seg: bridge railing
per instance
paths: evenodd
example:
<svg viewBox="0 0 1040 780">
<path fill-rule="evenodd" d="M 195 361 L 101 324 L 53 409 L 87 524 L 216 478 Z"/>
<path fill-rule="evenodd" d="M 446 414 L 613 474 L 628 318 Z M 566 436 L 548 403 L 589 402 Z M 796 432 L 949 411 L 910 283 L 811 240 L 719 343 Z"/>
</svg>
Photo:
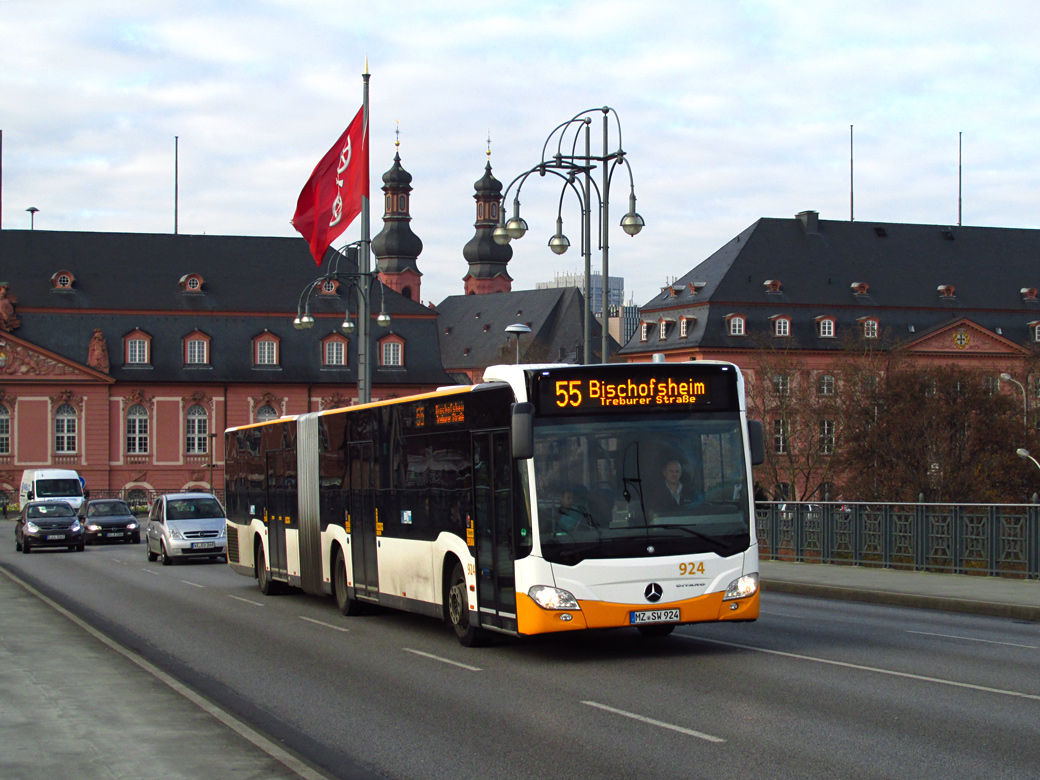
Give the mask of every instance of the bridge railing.
<svg viewBox="0 0 1040 780">
<path fill-rule="evenodd" d="M 756 506 L 756 523 L 761 559 L 770 560 L 869 566 L 907 570 L 1034 579 L 1040 578 L 1040 504 L 1009 504 L 991 505 L 969 504 L 789 502 L 759 502 Z"/>
</svg>

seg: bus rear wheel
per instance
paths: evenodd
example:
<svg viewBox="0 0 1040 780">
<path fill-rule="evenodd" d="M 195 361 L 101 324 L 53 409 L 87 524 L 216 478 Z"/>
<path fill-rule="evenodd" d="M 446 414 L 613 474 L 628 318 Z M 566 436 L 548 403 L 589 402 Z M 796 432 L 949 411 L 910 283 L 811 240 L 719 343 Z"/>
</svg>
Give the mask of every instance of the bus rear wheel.
<svg viewBox="0 0 1040 780">
<path fill-rule="evenodd" d="M 345 558 L 341 547 L 339 548 L 334 559 L 333 572 L 333 589 L 339 611 L 345 616 L 353 616 L 362 613 L 362 605 L 356 600 L 349 596 L 346 574 Z"/>
<path fill-rule="evenodd" d="M 461 563 L 456 562 L 450 579 L 446 597 L 448 619 L 453 628 L 460 643 L 466 647 L 474 647 L 486 644 L 488 639 L 486 631 L 479 628 L 471 623 L 466 582 Z"/>
<path fill-rule="evenodd" d="M 255 559 L 255 573 L 259 589 L 262 594 L 266 596 L 276 595 L 281 591 L 279 583 L 272 579 L 266 563 L 266 559 L 262 543 L 258 542 L 256 546 Z"/>
</svg>

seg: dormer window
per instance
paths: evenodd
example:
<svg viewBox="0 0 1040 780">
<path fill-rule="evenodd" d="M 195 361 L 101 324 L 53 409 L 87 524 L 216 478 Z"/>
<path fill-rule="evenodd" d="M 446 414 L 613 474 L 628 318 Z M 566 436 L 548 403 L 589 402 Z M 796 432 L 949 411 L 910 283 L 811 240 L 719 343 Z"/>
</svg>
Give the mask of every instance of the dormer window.
<svg viewBox="0 0 1040 780">
<path fill-rule="evenodd" d="M 865 282 L 853 282 L 851 285 L 852 292 L 856 295 L 867 295 L 869 290 L 869 284 Z"/>
<path fill-rule="evenodd" d="M 1021 288 L 1020 293 L 1024 302 L 1029 301 L 1037 301 L 1038 292 L 1037 288 Z"/>
<path fill-rule="evenodd" d="M 184 293 L 201 293 L 204 281 L 202 275 L 195 273 L 185 275 L 180 278 L 179 283 Z"/>
<path fill-rule="evenodd" d="M 1029 332 L 1030 336 L 1030 340 L 1036 343 L 1040 343 L 1040 321 L 1035 321 L 1028 323 Z"/>
<path fill-rule="evenodd" d="M 689 324 L 693 318 L 682 317 L 679 321 L 679 338 L 688 338 L 688 330 Z"/>
<path fill-rule="evenodd" d="M 279 364 L 279 347 L 280 341 L 279 337 L 266 330 L 262 333 L 253 339 L 253 363 L 254 367 L 277 367 Z"/>
<path fill-rule="evenodd" d="M 939 285 L 937 289 L 940 297 L 950 299 L 955 297 L 955 289 L 953 285 Z"/>
<path fill-rule="evenodd" d="M 667 334 L 668 322 L 665 320 L 661 320 L 659 324 L 659 339 L 662 341 L 666 339 Z"/>
<path fill-rule="evenodd" d="M 332 295 L 337 295 L 339 283 L 336 279 L 326 279 L 321 281 L 320 285 L 316 285 L 319 290 L 319 294 L 327 296 Z"/>
<path fill-rule="evenodd" d="M 645 343 L 648 339 L 648 335 L 649 327 L 650 323 L 643 321 L 640 325 L 640 340 Z"/>
<path fill-rule="evenodd" d="M 779 293 L 782 289 L 782 285 L 780 280 L 774 280 L 766 280 L 763 285 L 766 292 L 773 293 Z"/>
<path fill-rule="evenodd" d="M 873 318 L 864 318 L 860 320 L 862 329 L 863 337 L 867 339 L 876 339 L 878 336 L 878 321 Z"/>
<path fill-rule="evenodd" d="M 74 276 L 70 271 L 62 270 L 52 275 L 51 280 L 52 289 L 58 291 L 72 291 L 75 280 Z"/>
<path fill-rule="evenodd" d="M 771 318 L 773 325 L 773 335 L 776 337 L 788 337 L 790 334 L 790 318 L 785 315 L 777 315 Z"/>
<path fill-rule="evenodd" d="M 184 338 L 183 346 L 184 348 L 184 364 L 192 366 L 205 366 L 210 364 L 209 353 L 210 337 L 201 331 L 196 330 Z"/>
<path fill-rule="evenodd" d="M 835 334 L 835 320 L 831 317 L 826 316 L 816 318 L 818 333 L 819 338 L 833 338 Z"/>
<path fill-rule="evenodd" d="M 333 333 L 324 339 L 322 343 L 322 360 L 323 366 L 327 367 L 338 368 L 345 367 L 347 362 L 347 348 L 348 342 L 346 338 L 337 333 Z"/>
<path fill-rule="evenodd" d="M 139 366 L 146 366 L 150 365 L 150 346 L 151 336 L 140 329 L 136 329 L 124 337 L 124 361 L 126 365 Z"/>
<path fill-rule="evenodd" d="M 727 331 L 728 335 L 733 336 L 744 336 L 746 332 L 745 316 L 737 314 L 728 314 L 725 318 L 728 324 Z"/>
</svg>

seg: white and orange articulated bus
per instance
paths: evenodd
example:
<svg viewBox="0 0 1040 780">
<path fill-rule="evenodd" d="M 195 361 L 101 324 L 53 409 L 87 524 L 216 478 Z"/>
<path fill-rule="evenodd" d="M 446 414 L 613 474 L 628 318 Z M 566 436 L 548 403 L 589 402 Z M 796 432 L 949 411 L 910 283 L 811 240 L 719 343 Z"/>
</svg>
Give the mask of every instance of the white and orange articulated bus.
<svg viewBox="0 0 1040 780">
<path fill-rule="evenodd" d="M 747 421 L 743 378 L 735 364 L 707 362 L 590 365 L 510 365 L 489 367 L 481 384 L 283 418 L 226 430 L 226 489 L 229 565 L 238 572 L 256 578 L 264 594 L 290 587 L 334 596 L 344 616 L 374 604 L 446 619 L 464 646 L 480 644 L 494 632 L 517 636 L 579 630 L 631 627 L 648 636 L 667 635 L 679 624 L 755 620 L 759 612 L 759 566 L 751 481 L 751 466 L 763 459 L 762 424 Z"/>
</svg>

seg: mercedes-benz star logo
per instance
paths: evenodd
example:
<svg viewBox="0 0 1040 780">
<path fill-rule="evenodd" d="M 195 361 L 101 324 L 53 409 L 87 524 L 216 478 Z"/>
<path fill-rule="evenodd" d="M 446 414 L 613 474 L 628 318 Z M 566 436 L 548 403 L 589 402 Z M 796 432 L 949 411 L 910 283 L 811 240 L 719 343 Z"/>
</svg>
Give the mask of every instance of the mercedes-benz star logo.
<svg viewBox="0 0 1040 780">
<path fill-rule="evenodd" d="M 645 587 L 644 596 L 648 602 L 656 602 L 660 600 L 663 594 L 663 589 L 658 583 L 651 583 Z"/>
</svg>

